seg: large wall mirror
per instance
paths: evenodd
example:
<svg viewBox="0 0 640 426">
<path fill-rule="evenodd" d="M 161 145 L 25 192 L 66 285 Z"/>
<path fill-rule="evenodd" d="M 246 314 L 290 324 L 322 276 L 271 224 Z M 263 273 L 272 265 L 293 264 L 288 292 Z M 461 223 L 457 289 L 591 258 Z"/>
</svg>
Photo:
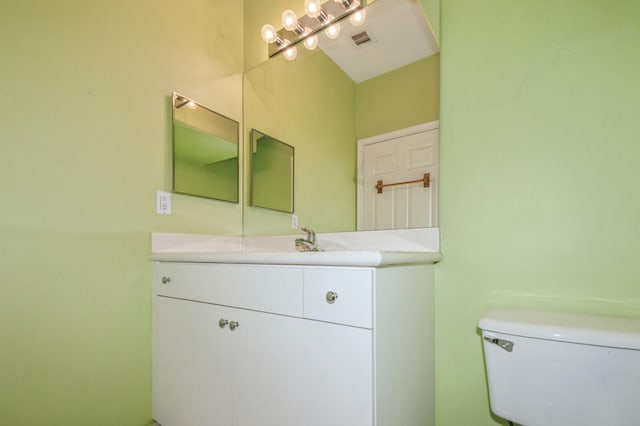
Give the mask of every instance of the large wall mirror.
<svg viewBox="0 0 640 426">
<path fill-rule="evenodd" d="M 239 123 L 213 111 L 197 102 L 178 93 L 174 93 L 172 98 L 173 122 L 173 192 L 238 203 L 239 199 L 238 181 L 239 177 Z"/>
<path fill-rule="evenodd" d="M 268 135 L 252 129 L 250 135 L 251 142 L 250 161 L 250 205 L 290 213 L 294 211 L 294 148 Z"/>
<path fill-rule="evenodd" d="M 361 179 L 357 165 L 357 141 L 439 120 L 439 48 L 436 35 L 439 24 L 439 0 L 368 0 L 366 8 L 367 14 L 365 24 L 354 28 L 347 19 L 341 22 L 341 35 L 330 40 L 322 33 L 318 33 L 320 46 L 311 52 L 298 43 L 296 59 L 290 61 L 279 55 L 268 59 L 268 46 L 259 38 L 261 26 L 271 23 L 278 29 L 283 10 L 289 8 L 301 16 L 304 12 L 304 0 L 281 1 L 275 4 L 261 0 L 246 0 L 245 5 L 246 70 L 243 85 L 244 128 L 256 128 L 294 146 L 296 158 L 295 181 L 295 210 L 300 223 L 321 232 L 353 231 L 357 229 L 357 186 Z M 290 215 L 270 212 L 246 206 L 243 227 L 245 235 L 292 233 Z M 430 188 L 438 188 L 437 174 L 431 172 Z M 419 178 L 427 173 L 419 169 Z M 382 155 L 380 162 L 390 160 Z M 391 187 L 385 189 L 383 195 L 391 191 Z M 357 45 L 367 38 L 371 41 Z"/>
</svg>

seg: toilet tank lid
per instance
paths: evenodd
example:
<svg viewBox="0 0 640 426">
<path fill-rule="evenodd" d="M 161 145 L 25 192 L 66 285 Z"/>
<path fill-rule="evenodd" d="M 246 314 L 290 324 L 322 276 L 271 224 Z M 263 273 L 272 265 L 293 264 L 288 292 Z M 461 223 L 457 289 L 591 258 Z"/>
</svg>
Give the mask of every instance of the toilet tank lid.
<svg viewBox="0 0 640 426">
<path fill-rule="evenodd" d="M 640 350 L 640 319 L 635 319 L 601 316 L 540 311 L 520 310 L 501 310 L 488 311 L 479 321 L 479 328 L 485 331 L 535 338 L 600 346 Z"/>
</svg>

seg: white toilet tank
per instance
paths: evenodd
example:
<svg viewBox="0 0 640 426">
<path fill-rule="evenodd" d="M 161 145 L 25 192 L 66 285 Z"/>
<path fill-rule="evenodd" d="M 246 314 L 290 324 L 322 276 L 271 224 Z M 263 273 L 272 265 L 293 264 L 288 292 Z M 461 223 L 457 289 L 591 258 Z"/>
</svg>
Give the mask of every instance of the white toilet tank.
<svg viewBox="0 0 640 426">
<path fill-rule="evenodd" d="M 485 360 L 489 389 L 491 409 L 496 415 L 521 425 L 532 426 L 621 426 L 640 425 L 640 320 L 533 311 L 495 310 L 487 313 L 478 323 L 482 332 Z"/>
</svg>

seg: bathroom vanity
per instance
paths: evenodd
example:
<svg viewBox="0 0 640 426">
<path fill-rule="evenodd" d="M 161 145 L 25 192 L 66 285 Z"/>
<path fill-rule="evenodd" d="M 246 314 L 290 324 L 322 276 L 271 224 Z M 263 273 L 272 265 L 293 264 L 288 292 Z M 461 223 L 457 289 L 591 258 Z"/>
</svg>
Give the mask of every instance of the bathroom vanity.
<svg viewBox="0 0 640 426">
<path fill-rule="evenodd" d="M 260 258 L 238 254 L 239 263 L 220 263 L 215 255 L 208 261 L 186 261 L 190 255 L 165 253 L 153 256 L 153 419 L 163 426 L 334 426 L 433 425 L 433 264 L 385 264 L 380 259 L 356 266 L 317 264 L 328 263 L 312 253 L 289 253 L 281 259 L 302 259 L 299 264 L 279 264 L 278 255 L 266 256 L 271 263 L 246 263 Z"/>
</svg>

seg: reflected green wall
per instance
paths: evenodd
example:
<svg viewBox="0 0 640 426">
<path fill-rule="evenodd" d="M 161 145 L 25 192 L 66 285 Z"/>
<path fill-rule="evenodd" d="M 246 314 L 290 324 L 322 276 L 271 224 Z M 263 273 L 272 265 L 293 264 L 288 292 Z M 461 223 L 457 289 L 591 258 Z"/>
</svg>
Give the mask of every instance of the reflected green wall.
<svg viewBox="0 0 640 426">
<path fill-rule="evenodd" d="M 176 160 L 174 166 L 174 171 L 175 185 L 173 191 L 182 194 L 188 194 L 236 203 L 238 202 L 238 158 L 236 157 L 206 165 L 195 164 L 191 162 Z"/>
<path fill-rule="evenodd" d="M 444 0 L 442 7 L 442 77 L 440 222 L 444 261 L 436 268 L 436 413 L 438 425 L 496 425 L 490 415 L 480 339 L 476 328 L 478 319 L 491 307 L 539 308 L 640 317 L 640 272 L 637 259 L 640 252 L 640 201 L 637 184 L 640 180 L 640 120 L 636 119 L 640 102 L 640 55 L 640 1 L 622 0 L 613 2 L 584 0 L 523 2 L 475 0 Z"/>
<path fill-rule="evenodd" d="M 273 209 L 288 212 L 293 211 L 293 192 L 294 152 L 294 148 L 279 141 L 267 135 L 254 136 L 252 131 L 250 167 L 251 171 L 250 205 Z"/>
<path fill-rule="evenodd" d="M 439 91 L 440 79 L 440 54 L 436 54 L 398 69 L 365 81 L 357 85 L 356 92 L 356 133 L 358 139 L 377 135 L 412 126 L 437 120 L 439 119 L 440 99 Z"/>
<path fill-rule="evenodd" d="M 278 55 L 267 62 L 267 45 L 260 39 L 260 28 L 267 22 L 279 27 L 281 12 L 288 8 L 302 14 L 304 1 L 282 0 L 267 3 L 259 0 L 245 0 L 245 59 L 248 69 L 245 75 L 244 98 L 245 141 L 251 128 L 255 128 L 295 147 L 295 212 L 299 218 L 299 223 L 323 232 L 333 232 L 355 230 L 356 204 L 356 140 L 439 119 L 439 54 L 414 63 L 357 85 L 320 50 L 310 52 L 299 46 L 296 61 L 288 62 Z M 246 235 L 293 233 L 290 215 L 251 207 L 246 209 L 244 230 Z M 431 8 L 439 2 L 429 2 Z M 245 168 L 250 166 L 245 158 Z"/>
<path fill-rule="evenodd" d="M 237 203 L 239 202 L 238 178 L 239 174 L 238 147 L 237 139 L 239 131 L 236 123 L 236 142 L 232 143 L 213 134 L 192 127 L 178 121 L 174 121 L 173 141 L 173 186 L 172 190 L 178 193 L 199 196 Z"/>
<path fill-rule="evenodd" d="M 436 40 L 440 45 L 440 6 L 441 0 L 419 0 L 426 18 L 430 26 Z"/>
<path fill-rule="evenodd" d="M 354 113 L 355 109 L 355 83 L 321 51 L 310 52 L 300 48 L 297 59 L 291 62 L 279 56 L 245 73 L 244 88 L 245 152 L 249 152 L 248 146 L 250 128 L 256 129 L 294 147 L 295 158 L 294 208 L 301 224 L 321 232 L 355 230 L 355 170 L 356 162 Z M 290 214 L 254 207 L 246 207 L 244 217 L 244 231 L 246 235 L 275 234 L 288 234 L 297 232 L 291 228 Z M 247 157 L 244 164 L 248 171 L 249 164 Z"/>
<path fill-rule="evenodd" d="M 155 190 L 170 188 L 171 91 L 184 93 L 239 121 L 241 117 L 241 74 L 243 70 L 242 2 L 187 0 L 181 2 L 135 1 L 88 2 L 77 0 L 58 2 L 36 0 L 26 2 L 4 1 L 0 15 L 2 63 L 0 75 L 2 90 L 0 138 L 0 200 L 0 290 L 0 424 L 16 426 L 122 425 L 141 426 L 151 422 L 150 305 L 150 231 L 242 234 L 240 205 L 177 195 L 173 195 L 173 216 L 155 215 Z"/>
<path fill-rule="evenodd" d="M 244 78 L 244 92 L 245 152 L 249 152 L 249 132 L 253 128 L 295 147 L 294 208 L 301 226 L 308 226 L 319 232 L 356 230 L 355 198 L 356 153 L 355 142 L 355 83 L 320 50 L 308 51 L 299 45 L 297 59 L 288 61 L 281 55 L 268 60 L 267 46 L 260 37 L 261 26 L 269 22 L 278 28 L 282 11 L 289 8 L 302 14 L 304 2 L 292 0 L 279 0 L 267 3 L 261 0 L 245 0 L 245 58 L 247 69 Z M 291 214 L 255 207 L 246 207 L 244 214 L 244 231 L 246 235 L 289 234 L 299 232 L 291 228 Z M 250 166 L 248 156 L 243 163 L 247 171 Z M 245 193 L 249 192 L 248 181 L 245 185 Z"/>
</svg>

